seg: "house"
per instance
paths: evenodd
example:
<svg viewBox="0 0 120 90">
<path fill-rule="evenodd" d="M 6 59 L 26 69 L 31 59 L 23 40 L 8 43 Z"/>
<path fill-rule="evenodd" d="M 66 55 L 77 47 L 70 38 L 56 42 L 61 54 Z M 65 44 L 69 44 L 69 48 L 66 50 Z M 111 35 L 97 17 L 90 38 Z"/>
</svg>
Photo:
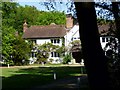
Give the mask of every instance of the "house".
<svg viewBox="0 0 120 90">
<path fill-rule="evenodd" d="M 106 56 L 108 51 L 112 51 L 116 53 L 119 53 L 118 43 L 118 39 L 116 38 L 114 32 L 115 34 L 116 27 L 115 29 L 115 25 L 111 24 L 105 24 L 101 25 L 98 25 L 98 29 L 100 37 L 100 41 L 102 49 L 106 52 L 105 53 Z M 79 25 L 77 24 L 73 26 L 72 29 L 69 30 L 69 32 L 67 32 L 65 36 L 66 40 L 65 44 L 68 48 L 73 47 L 69 44 L 73 41 L 81 39 L 80 38 L 79 29 Z M 78 52 L 76 53 L 79 53 L 80 56 L 80 47 L 79 46 L 81 45 L 77 45 L 78 46 L 74 46 L 72 49 L 72 52 L 74 53 Z M 82 59 L 82 54 L 81 57 Z M 75 51 L 77 52 L 74 52 Z"/>
<path fill-rule="evenodd" d="M 64 37 L 66 33 L 66 30 L 64 26 L 62 25 L 57 25 L 53 23 L 49 25 L 45 26 L 32 26 L 28 28 L 27 25 L 26 21 L 23 25 L 23 33 L 24 31 L 23 37 L 24 39 L 28 39 L 32 40 L 32 42 L 36 45 L 41 45 L 45 43 L 49 43 L 47 42 L 54 44 L 52 45 L 57 45 L 62 46 L 64 42 Z M 49 59 L 51 59 L 52 57 L 53 61 L 52 63 L 60 63 L 63 61 L 59 60 L 62 58 L 59 57 L 59 53 L 55 52 L 50 52 Z M 32 63 L 34 60 L 35 58 L 36 60 L 35 56 L 35 52 L 37 51 L 33 50 L 32 49 L 32 54 L 30 59 Z"/>
<path fill-rule="evenodd" d="M 111 50 L 115 52 L 116 53 L 118 53 L 118 38 L 115 37 L 115 29 L 116 31 L 115 25 L 107 24 L 103 24 L 105 25 L 98 25 L 98 27 L 100 35 L 100 40 L 102 48 L 105 52 L 105 55 L 107 51 Z"/>
<path fill-rule="evenodd" d="M 76 40 L 80 40 L 79 29 L 79 25 L 75 25 L 71 28 L 73 29 L 70 29 L 70 31 L 66 33 L 65 37 L 64 35 L 65 39 L 65 46 L 68 46 L 72 41 Z"/>
<path fill-rule="evenodd" d="M 57 25 L 53 23 L 49 25 L 45 26 L 40 26 L 42 25 L 38 26 L 31 26 L 28 28 L 26 21 L 23 25 L 23 33 L 24 31 L 23 37 L 24 39 L 28 39 L 32 40 L 34 44 L 39 45 L 41 45 L 48 42 L 53 44 L 56 45 L 62 46 L 64 42 L 65 47 L 69 48 L 68 49 L 69 52 L 72 46 L 71 43 L 72 42 L 76 40 L 80 40 L 79 27 L 79 26 L 76 20 L 74 19 L 73 18 L 71 14 L 67 14 L 66 17 L 66 25 Z M 113 38 L 115 37 L 113 36 L 115 35 L 111 34 L 111 29 L 110 25 L 106 24 L 107 25 L 98 25 L 98 27 L 100 35 L 100 40 L 102 48 L 103 49 L 105 48 L 107 43 Z M 61 63 L 62 61 L 62 59 L 60 58 L 58 53 L 56 52 L 50 52 L 49 58 L 47 59 L 53 59 L 53 62 L 51 63 Z M 32 53 L 32 55 L 30 59 L 31 63 L 35 61 L 36 59 L 35 54 L 36 50 L 35 49 L 31 51 Z M 106 51 L 107 50 L 108 50 L 112 47 L 107 47 Z M 75 46 L 75 48 L 80 48 L 78 46 Z M 117 38 L 114 39 L 118 42 Z M 72 50 L 75 51 L 79 51 L 77 50 Z"/>
<path fill-rule="evenodd" d="M 57 25 L 53 23 L 49 24 L 51 25 L 44 26 L 40 25 L 41 26 L 30 26 L 28 29 L 28 26 L 25 20 L 25 23 L 23 25 L 23 37 L 24 39 L 28 39 L 32 40 L 32 42 L 36 45 L 41 45 L 45 43 L 49 43 L 47 42 L 54 44 L 52 45 L 57 45 L 62 46 L 64 42 L 65 46 L 69 45 L 67 44 L 66 45 L 66 41 L 68 43 L 68 39 L 70 42 L 71 35 L 67 34 L 70 33 L 71 33 L 71 28 L 73 32 L 74 30 L 77 34 L 78 30 L 77 29 L 77 33 L 75 30 L 76 30 L 76 26 L 72 25 L 74 24 L 74 20 L 71 14 L 67 14 L 66 17 L 66 25 Z M 53 59 L 53 62 L 51 63 L 61 63 L 62 61 L 57 52 L 50 52 L 49 58 L 47 59 Z M 36 51 L 35 49 L 31 51 L 32 53 L 31 57 L 30 59 L 31 63 L 35 61 L 36 59 L 35 53 Z M 76 35 L 74 33 L 74 35 L 72 34 L 74 36 Z M 68 36 L 68 37 L 65 36 L 69 35 Z M 74 39 L 76 37 L 72 38 Z"/>
</svg>

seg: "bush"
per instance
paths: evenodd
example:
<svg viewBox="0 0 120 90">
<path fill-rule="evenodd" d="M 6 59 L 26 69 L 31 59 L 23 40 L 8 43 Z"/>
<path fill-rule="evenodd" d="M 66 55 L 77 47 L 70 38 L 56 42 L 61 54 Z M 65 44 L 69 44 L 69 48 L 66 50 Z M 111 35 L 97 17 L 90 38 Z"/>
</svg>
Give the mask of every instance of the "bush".
<svg viewBox="0 0 120 90">
<path fill-rule="evenodd" d="M 71 61 L 71 55 L 70 54 L 66 54 L 64 58 L 63 59 L 63 64 L 66 64 Z"/>
</svg>

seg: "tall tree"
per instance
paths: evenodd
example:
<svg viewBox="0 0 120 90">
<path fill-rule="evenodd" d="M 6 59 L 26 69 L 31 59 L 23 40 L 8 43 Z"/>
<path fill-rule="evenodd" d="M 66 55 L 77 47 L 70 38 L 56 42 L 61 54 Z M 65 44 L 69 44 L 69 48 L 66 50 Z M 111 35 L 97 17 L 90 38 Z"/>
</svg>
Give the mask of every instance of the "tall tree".
<svg viewBox="0 0 120 90">
<path fill-rule="evenodd" d="M 11 64 L 9 62 L 13 61 L 11 60 L 11 56 L 14 50 L 13 47 L 13 42 L 16 40 L 15 35 L 15 29 L 12 27 L 2 26 L 2 55 L 5 57 L 3 59 L 5 62 Z"/>
<path fill-rule="evenodd" d="M 119 41 L 120 44 L 120 12 L 119 5 L 120 3 L 116 2 L 112 2 L 112 11 L 114 15 L 116 27 L 116 35 Z"/>
<path fill-rule="evenodd" d="M 16 40 L 14 40 L 13 45 L 12 59 L 15 65 L 17 65 L 28 64 L 29 62 L 29 53 L 31 52 L 31 48 L 30 47 L 31 43 L 30 42 L 26 42 L 21 36 L 16 36 Z M 27 62 L 28 61 L 28 63 L 24 63 Z"/>
<path fill-rule="evenodd" d="M 15 16 L 16 14 L 15 19 L 15 23 L 14 28 L 17 29 L 17 30 L 20 34 L 23 30 L 23 24 L 25 20 L 26 20 L 29 26 L 34 25 L 35 25 L 39 16 L 40 12 L 40 11 L 35 8 L 34 6 L 30 6 L 26 5 L 25 7 L 21 6 L 18 6 L 16 12 Z"/>
<path fill-rule="evenodd" d="M 105 88 L 105 89 L 109 87 L 108 80 L 109 82 L 108 74 L 107 65 L 107 61 L 108 61 L 104 54 L 104 53 L 101 47 L 99 36 L 97 25 L 97 21 L 96 17 L 95 6 L 94 8 L 95 3 L 93 2 L 75 2 L 75 5 L 77 13 L 78 20 L 80 28 L 79 27 L 80 36 L 82 47 L 83 54 L 85 65 L 87 71 L 89 83 L 91 89 L 93 90 L 97 90 L 99 88 Z"/>
</svg>

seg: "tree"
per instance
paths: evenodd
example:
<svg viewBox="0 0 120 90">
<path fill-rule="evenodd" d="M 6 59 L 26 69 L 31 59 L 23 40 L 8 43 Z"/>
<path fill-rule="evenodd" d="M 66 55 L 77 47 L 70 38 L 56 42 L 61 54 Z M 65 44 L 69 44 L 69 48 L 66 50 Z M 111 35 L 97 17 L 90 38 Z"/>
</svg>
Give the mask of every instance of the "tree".
<svg viewBox="0 0 120 90">
<path fill-rule="evenodd" d="M 15 34 L 15 29 L 12 27 L 2 26 L 2 52 L 3 60 L 4 60 L 6 64 L 10 64 L 11 60 L 12 62 L 11 56 L 14 50 L 13 47 L 13 43 L 16 39 L 15 36 L 14 32 Z"/>
<path fill-rule="evenodd" d="M 18 4 L 17 3 L 3 2 L 2 5 L 2 19 L 3 17 L 2 24 L 2 52 L 3 60 L 4 60 L 6 64 L 10 64 L 12 61 L 12 65 L 13 64 L 17 65 L 17 63 L 22 63 L 22 60 L 25 59 L 25 60 L 27 59 L 27 55 L 25 54 L 28 54 L 27 50 L 29 46 L 27 43 L 27 46 L 24 40 L 22 40 L 21 36 L 16 37 L 16 33 L 17 29 L 16 31 L 17 28 L 15 28 L 16 21 L 15 20 L 17 9 Z M 26 50 L 23 49 L 27 48 L 26 49 Z"/>
<path fill-rule="evenodd" d="M 14 29 L 15 20 L 15 16 L 18 3 L 17 5 L 17 3 L 3 2 L 2 3 L 2 25 L 13 26 Z"/>
<path fill-rule="evenodd" d="M 28 6 L 26 5 L 25 7 L 21 6 L 18 6 L 16 10 L 16 12 L 15 16 L 16 14 L 15 18 L 15 22 L 16 22 L 14 26 L 15 29 L 20 33 L 24 32 L 23 31 L 23 24 L 25 20 L 26 20 L 29 26 L 34 25 L 36 25 L 37 20 L 40 14 L 40 11 L 38 10 L 33 6 Z"/>
<path fill-rule="evenodd" d="M 15 65 L 21 65 L 25 64 L 25 62 L 27 62 L 29 58 L 29 54 L 31 51 L 30 45 L 31 47 L 31 45 L 28 41 L 27 43 L 24 39 L 23 40 L 21 36 L 17 36 L 15 41 L 13 43 L 13 50 L 14 50 L 12 54 L 12 59 Z M 26 63 L 26 64 L 27 64 L 28 63 Z"/>
<path fill-rule="evenodd" d="M 64 47 L 62 46 L 54 45 L 51 43 L 45 43 L 43 44 L 35 47 L 39 48 L 38 49 L 37 56 L 37 61 L 40 62 L 47 62 L 47 60 L 49 56 L 50 52 L 55 52 L 59 53 L 60 56 L 62 56 L 64 52 Z"/>
<path fill-rule="evenodd" d="M 106 19 L 111 19 L 109 18 L 114 17 L 114 20 L 113 20 L 116 25 L 116 33 L 115 34 L 119 41 L 120 43 L 120 16 L 119 12 L 120 14 L 119 10 L 120 12 L 119 5 L 120 7 L 120 2 L 119 1 L 117 2 L 112 2 L 112 1 L 109 3 L 103 2 L 101 3 L 99 2 L 95 4 L 97 8 L 98 7 L 102 8 L 101 9 L 98 13 L 99 15 L 99 13 L 103 13 L 103 11 L 103 10 L 107 10 L 104 12 L 105 14 L 104 13 L 103 18 L 106 17 Z"/>
<path fill-rule="evenodd" d="M 78 20 L 80 28 L 79 31 L 80 32 L 80 36 L 82 47 L 83 54 L 85 66 L 87 71 L 89 83 L 90 84 L 90 88 L 93 90 L 97 90 L 99 88 L 105 88 L 105 89 L 109 87 L 109 81 L 108 83 L 109 79 L 108 76 L 107 63 L 108 59 L 106 58 L 104 53 L 101 47 L 100 43 L 98 30 L 97 26 L 97 22 L 95 9 L 94 5 L 96 4 L 93 2 L 75 2 L 75 5 L 77 13 Z"/>
<path fill-rule="evenodd" d="M 50 12 L 41 12 L 39 16 L 36 24 L 39 25 L 51 25 L 49 24 L 54 23 L 58 25 L 64 25 L 65 23 L 65 19 L 66 21 L 65 17 L 66 17 L 63 11 L 62 13 L 57 11 L 52 11 Z"/>
<path fill-rule="evenodd" d="M 116 2 L 112 2 L 112 10 L 114 15 L 116 27 L 116 35 L 119 41 L 120 44 L 120 17 L 119 13 L 120 15 L 120 11 L 119 7 L 120 3 Z"/>
<path fill-rule="evenodd" d="M 37 10 L 34 6 L 28 6 L 26 5 L 25 7 L 21 6 L 18 6 L 16 13 L 15 22 L 16 22 L 14 26 L 15 27 L 18 32 L 19 30 L 19 33 L 22 33 L 23 29 L 23 24 L 25 19 L 26 20 L 28 24 L 28 28 L 29 27 L 32 25 L 50 25 L 51 23 L 60 24 L 65 24 L 65 16 L 64 12 L 53 11 L 49 12 L 41 11 Z"/>
<path fill-rule="evenodd" d="M 109 15 L 107 15 L 108 18 L 108 16 L 112 17 L 110 16 L 114 17 L 113 24 L 114 25 L 115 23 L 116 29 L 114 35 L 115 33 L 115 37 L 117 37 L 119 42 L 118 41 L 118 45 L 117 47 L 118 47 L 118 51 L 117 55 L 116 53 L 113 52 L 115 51 L 110 51 L 108 52 L 113 54 L 112 55 L 110 59 L 112 60 L 109 60 L 109 69 L 111 80 L 111 86 L 114 88 L 119 88 L 120 86 L 120 81 L 119 74 L 120 76 L 119 72 L 120 73 L 119 69 L 120 69 L 119 65 L 120 67 L 120 61 L 119 63 L 120 57 L 120 53 L 119 48 L 118 46 L 119 46 L 120 44 L 120 7 L 119 9 L 120 5 L 120 2 L 112 2 L 108 4 L 104 2 L 103 4 L 97 3 L 96 4 L 97 6 L 103 8 L 101 9 L 105 9 L 109 11 Z M 114 57 L 116 58 L 113 58 Z"/>
</svg>

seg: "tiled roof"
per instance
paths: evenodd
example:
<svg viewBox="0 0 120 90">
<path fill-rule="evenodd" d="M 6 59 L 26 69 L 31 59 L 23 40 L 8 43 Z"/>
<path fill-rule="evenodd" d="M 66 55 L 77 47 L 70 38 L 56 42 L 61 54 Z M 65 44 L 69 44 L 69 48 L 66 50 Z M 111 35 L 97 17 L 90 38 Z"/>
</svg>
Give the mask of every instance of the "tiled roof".
<svg viewBox="0 0 120 90">
<path fill-rule="evenodd" d="M 53 25 L 41 26 L 32 26 L 25 31 L 23 35 L 23 38 L 44 38 L 57 37 L 62 37 L 66 34 L 66 30 L 64 26 L 62 25 L 55 25 L 51 24 Z"/>
<path fill-rule="evenodd" d="M 102 35 L 114 35 L 115 33 L 115 29 L 116 31 L 115 25 L 108 24 L 104 24 L 102 25 L 98 25 L 99 34 Z"/>
</svg>

